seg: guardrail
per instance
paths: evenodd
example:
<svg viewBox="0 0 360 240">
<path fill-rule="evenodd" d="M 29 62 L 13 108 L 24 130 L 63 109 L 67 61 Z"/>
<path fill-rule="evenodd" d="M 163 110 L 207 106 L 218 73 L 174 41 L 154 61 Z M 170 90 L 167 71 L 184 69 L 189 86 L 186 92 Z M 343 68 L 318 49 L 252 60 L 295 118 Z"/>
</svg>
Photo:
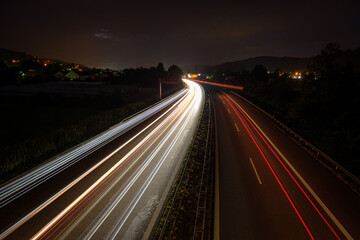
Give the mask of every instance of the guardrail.
<svg viewBox="0 0 360 240">
<path fill-rule="evenodd" d="M 183 91 L 187 91 L 183 89 L 180 90 L 165 98 L 160 100 L 153 104 L 133 114 L 132 115 L 125 118 L 121 120 L 121 124 L 123 122 L 125 122 L 130 119 L 144 112 L 149 109 L 155 107 L 153 106 L 158 105 L 168 100 L 169 99 L 170 99 L 179 94 Z"/>
<path fill-rule="evenodd" d="M 247 99 L 232 90 L 231 92 L 241 98 L 269 118 L 288 133 L 292 137 L 297 140 L 300 144 L 313 154 L 316 158 L 316 159 L 321 161 L 320 158 L 322 158 L 326 161 L 325 164 L 330 168 L 341 175 L 341 176 L 346 178 L 345 180 L 353 186 L 355 191 L 359 193 L 360 187 L 360 180 L 334 160 L 312 144 L 304 138 L 289 128 L 284 124 L 275 118 L 275 116 L 270 114 Z"/>
</svg>

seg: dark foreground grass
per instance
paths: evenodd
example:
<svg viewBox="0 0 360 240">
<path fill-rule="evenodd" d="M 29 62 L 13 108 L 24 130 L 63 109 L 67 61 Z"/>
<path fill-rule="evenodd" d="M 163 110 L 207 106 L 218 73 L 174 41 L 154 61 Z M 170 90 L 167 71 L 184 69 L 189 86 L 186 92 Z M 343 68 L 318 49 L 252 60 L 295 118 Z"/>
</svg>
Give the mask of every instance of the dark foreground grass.
<svg viewBox="0 0 360 240">
<path fill-rule="evenodd" d="M 27 139 L 31 139 L 49 132 L 55 129 L 66 127 L 83 120 L 91 116 L 99 114 L 105 110 L 88 107 L 87 108 L 73 107 L 61 107 L 39 106 L 7 104 L 0 104 L 0 108 L 3 115 L 0 119 L 0 128 L 1 134 L 0 143 L 1 149 L 5 146 L 10 146 Z"/>
</svg>

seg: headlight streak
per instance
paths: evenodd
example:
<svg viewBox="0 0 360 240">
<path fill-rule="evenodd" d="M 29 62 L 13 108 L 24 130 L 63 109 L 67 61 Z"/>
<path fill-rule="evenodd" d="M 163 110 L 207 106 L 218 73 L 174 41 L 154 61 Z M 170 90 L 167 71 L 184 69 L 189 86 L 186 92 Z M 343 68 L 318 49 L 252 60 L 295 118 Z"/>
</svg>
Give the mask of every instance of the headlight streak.
<svg viewBox="0 0 360 240">
<path fill-rule="evenodd" d="M 140 175 L 140 171 L 142 172 L 143 166 L 146 164 L 145 168 L 148 164 L 147 159 L 145 163 L 144 161 L 138 168 L 138 169 L 142 169 L 136 171 L 136 174 L 133 174 L 128 181 L 124 184 L 125 186 L 120 189 L 120 190 L 114 195 L 119 197 L 118 198 L 111 202 L 115 202 L 119 200 L 126 193 L 128 188 L 132 186 L 134 181 L 136 180 L 138 175 Z M 151 146 L 148 146 L 139 156 L 136 160 L 131 162 L 131 164 L 122 174 L 122 176 L 118 177 L 116 181 L 112 184 L 114 186 L 117 182 L 121 180 L 124 174 L 135 164 L 137 160 L 143 156 Z M 94 226 L 99 226 L 101 220 L 109 214 L 104 213 L 109 211 L 108 210 L 115 204 L 107 204 L 107 205 L 104 209 L 98 216 L 102 216 L 100 219 L 96 220 L 96 224 L 90 224 Z M 89 234 L 90 232 L 94 232 L 93 227 L 92 230 L 88 230 L 84 232 L 89 233 L 85 236 L 82 236 L 81 239 L 87 239 L 89 238 Z M 89 211 L 100 201 L 102 197 L 99 197 L 94 204 L 91 205 L 94 205 L 87 210 Z M 112 189 L 112 186 L 111 186 L 102 194 L 105 195 Z M 85 217 L 85 214 L 82 214 L 82 215 L 79 219 L 80 222 L 83 217 Z M 176 119 L 176 118 L 171 121 L 171 123 L 166 125 L 171 125 Z M 160 136 L 161 135 L 156 135 L 158 136 L 153 140 L 156 141 Z M 151 156 L 155 150 L 156 152 L 156 149 L 150 153 Z M 166 126 L 165 129 L 166 129 L 170 126 Z M 180 105 L 177 106 L 180 107 Z"/>
<path fill-rule="evenodd" d="M 114 139 L 152 116 L 171 104 L 178 100 L 186 94 L 187 90 L 185 90 L 162 102 L 122 123 L 116 127 L 107 131 L 94 139 L 75 149 L 43 165 L 23 176 L 5 185 L 0 188 L 0 208 L 6 205 L 17 198 L 33 189 L 44 182 L 65 169 L 71 166 L 80 160 L 89 155 L 98 149 Z"/>
<path fill-rule="evenodd" d="M 109 170 L 100 178 L 89 188 L 72 203 L 55 218 L 48 224 L 37 234 L 31 239 L 34 239 L 39 238 L 46 230 L 63 216 L 67 212 L 73 207 L 82 199 L 93 189 L 102 182 L 103 178 L 104 179 L 120 165 L 130 156 L 145 142 L 150 138 L 152 134 L 156 133 L 158 129 L 162 127 L 164 125 L 168 118 L 166 118 L 163 122 L 148 135 L 138 144 L 130 151 L 116 164 Z M 112 156 L 122 148 L 119 148 L 111 154 L 106 157 L 106 160 Z M 159 118 L 163 116 L 166 113 L 162 114 Z M 101 163 L 103 162 L 102 160 Z"/>
<path fill-rule="evenodd" d="M 89 194 L 94 188 L 100 184 L 126 160 L 133 155 L 135 151 L 143 145 L 150 137 L 156 133 L 156 131 L 162 127 L 170 116 L 172 116 L 173 113 L 165 119 L 159 126 L 148 135 L 134 148 L 127 154 L 115 165 L 109 170 L 79 197 L 41 230 L 31 239 L 37 239 L 50 229 L 52 225 L 62 218 L 68 211 L 72 209 L 77 205 L 79 201 Z M 138 192 L 140 193 L 140 197 L 146 189 L 151 180 L 156 174 L 157 170 L 155 172 L 153 171 L 152 175 L 148 177 L 148 185 L 142 185 L 147 187 L 143 188 L 143 191 Z M 173 107 L 177 106 L 179 107 L 185 105 L 191 100 L 187 98 L 180 104 L 174 105 Z M 181 120 L 188 114 L 183 114 L 180 120 L 177 121 L 176 128 L 180 124 Z M 157 148 L 160 149 L 165 143 L 165 141 L 161 141 L 161 146 Z M 188 106 L 186 113 L 193 108 Z M 200 87 L 195 85 L 195 88 L 201 91 Z M 201 96 L 195 96 L 197 100 L 201 99 Z M 190 117 L 188 116 L 186 123 L 189 121 Z M 175 145 L 175 141 L 173 141 L 171 146 Z M 176 131 L 173 127 L 171 132 Z M 166 138 L 167 139 L 169 138 L 170 134 L 168 134 Z M 158 150 L 153 154 L 155 154 L 160 150 Z M 195 100 L 193 100 L 192 106 Z M 143 167 L 145 168 L 147 166 L 147 165 Z M 138 176 L 136 174 L 136 179 Z M 191 84 L 194 87 L 193 83 Z M 135 203 L 134 207 L 137 204 Z M 107 158 L 111 156 L 109 155 Z M 194 95 L 194 93 L 191 94 Z M 181 128 L 182 129 L 185 127 Z"/>
<path fill-rule="evenodd" d="M 169 112 L 180 104 L 188 95 L 188 91 L 187 90 L 185 96 L 181 97 L 178 101 L 165 112 L 150 124 L 129 140 L 106 157 L 83 174 L 54 195 L 42 204 L 28 214 L 2 233 L 0 236 L 0 240 L 4 238 L 14 231 L 19 227 L 47 206 L 54 201 L 64 193 L 94 170 L 103 163 L 133 140 L 150 127 L 158 121 Z"/>
<path fill-rule="evenodd" d="M 100 220 L 98 219 L 95 224 L 90 224 L 95 226 L 99 226 L 99 221 L 100 221 L 106 217 L 108 217 L 103 215 L 109 215 L 106 213 L 110 209 L 114 202 L 123 197 L 123 196 L 133 184 L 143 170 L 148 164 L 148 161 L 146 161 L 141 164 L 135 174 L 132 175 L 128 181 L 124 184 L 125 186 L 120 189 L 115 195 L 115 196 L 119 196 L 114 201 L 110 202 L 112 204 L 107 204 L 107 206 L 103 209 L 107 211 L 103 211 L 98 215 L 101 216 Z M 119 176 L 115 182 L 103 193 L 102 194 L 87 211 L 89 212 L 102 198 L 102 196 L 106 195 L 112 188 L 115 184 L 116 184 L 122 179 L 123 175 L 127 173 L 132 166 L 136 163 L 138 159 L 144 155 L 145 153 L 151 146 L 150 146 L 145 150 L 143 151 L 135 161 L 132 161 L 130 166 L 123 172 L 121 176 Z M 80 222 L 83 217 L 85 217 L 85 214 L 82 214 L 82 215 L 79 219 Z M 87 233 L 94 232 L 94 230 L 88 230 Z M 159 134 L 155 139 L 154 141 L 156 141 L 160 136 Z M 87 239 L 90 237 L 81 237 L 81 239 Z M 151 155 L 156 149 L 152 151 Z M 167 129 L 168 127 L 169 126 L 164 127 Z M 147 165 L 144 167 L 145 163 Z"/>
<path fill-rule="evenodd" d="M 98 216 L 102 216 L 97 219 L 90 229 L 86 231 L 86 235 L 83 235 L 79 238 L 84 239 L 88 239 L 92 238 L 95 233 L 101 225 L 111 213 L 121 200 L 123 197 L 145 169 L 148 166 L 160 149 L 166 142 L 169 137 L 176 129 L 178 125 L 179 125 L 183 118 L 192 107 L 188 105 L 186 113 L 177 113 L 183 115 L 179 121 L 176 116 L 166 127 L 167 128 L 176 120 L 178 121 L 176 125 L 177 126 L 173 126 L 170 133 L 167 133 L 166 138 L 162 139 L 158 147 L 152 151 L 136 172 L 136 173 L 131 176 L 129 181 L 115 194 L 116 198 L 109 204 L 104 209 Z M 114 185 L 123 177 L 121 175 L 102 195 L 102 196 L 97 199 L 87 211 L 88 213 L 99 200 L 111 190 Z M 151 147 L 150 145 L 146 150 L 141 153 L 136 159 L 132 161 L 132 165 Z M 79 220 L 86 216 L 83 213 Z M 161 136 L 158 135 L 153 142 Z M 186 124 L 185 123 L 181 129 L 185 128 Z M 121 174 L 124 175 L 127 170 Z M 140 197 L 137 195 L 139 199 L 142 195 L 141 193 Z M 178 132 L 177 136 L 181 134 Z M 176 140 L 173 140 L 174 144 Z M 174 145 L 172 143 L 171 147 Z M 133 199 L 132 203 L 133 201 L 137 199 Z M 132 212 L 130 210 L 129 214 Z M 138 202 L 138 198 L 136 202 Z"/>
<path fill-rule="evenodd" d="M 170 145 L 167 149 L 165 153 L 157 164 L 155 168 L 147 179 L 138 193 L 133 199 L 131 203 L 125 211 L 126 215 L 124 214 L 123 214 L 114 227 L 112 231 L 107 238 L 108 239 L 115 239 L 120 230 L 130 214 L 135 207 L 142 196 L 162 165 L 166 159 L 171 150 L 180 136 L 184 130 L 187 124 L 194 114 L 193 112 L 191 115 L 187 117 L 186 122 L 185 122 L 180 130 L 172 141 Z M 167 134 L 166 140 L 162 142 L 162 144 L 156 149 L 158 149 L 156 153 L 151 157 L 154 158 L 157 153 L 170 137 L 182 120 L 183 119 L 180 119 L 177 124 L 170 133 Z"/>
</svg>

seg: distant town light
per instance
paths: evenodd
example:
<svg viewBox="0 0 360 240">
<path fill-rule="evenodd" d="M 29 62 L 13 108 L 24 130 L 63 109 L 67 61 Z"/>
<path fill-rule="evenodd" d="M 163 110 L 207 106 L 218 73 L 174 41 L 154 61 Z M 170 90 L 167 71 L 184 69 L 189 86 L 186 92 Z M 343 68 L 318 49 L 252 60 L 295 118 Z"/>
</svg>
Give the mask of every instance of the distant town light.
<svg viewBox="0 0 360 240">
<path fill-rule="evenodd" d="M 196 78 L 200 75 L 196 74 L 188 74 L 188 76 L 187 74 L 188 78 Z"/>
</svg>

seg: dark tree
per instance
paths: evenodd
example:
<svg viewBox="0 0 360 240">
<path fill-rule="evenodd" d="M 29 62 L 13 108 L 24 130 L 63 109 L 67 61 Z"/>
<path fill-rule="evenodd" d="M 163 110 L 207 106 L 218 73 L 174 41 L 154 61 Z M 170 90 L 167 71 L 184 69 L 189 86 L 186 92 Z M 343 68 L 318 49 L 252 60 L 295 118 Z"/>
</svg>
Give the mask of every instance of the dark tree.
<svg viewBox="0 0 360 240">
<path fill-rule="evenodd" d="M 0 73 L 4 73 L 7 69 L 7 65 L 5 63 L 1 62 L 0 63 Z"/>
<path fill-rule="evenodd" d="M 262 82 L 266 82 L 268 81 L 268 77 L 267 70 L 263 65 L 256 65 L 252 71 L 251 74 L 253 80 L 256 81 Z"/>
<path fill-rule="evenodd" d="M 158 63 L 156 70 L 159 78 L 161 78 L 165 77 L 165 71 L 163 63 L 159 62 L 161 63 Z"/>
<path fill-rule="evenodd" d="M 52 64 L 48 64 L 50 65 L 46 66 L 44 70 L 46 74 L 52 75 L 62 70 L 62 67 L 58 64 L 54 63 Z"/>
<path fill-rule="evenodd" d="M 177 66 L 175 65 L 173 65 L 169 67 L 168 71 L 168 75 L 171 77 L 176 77 L 181 78 L 182 74 L 183 76 L 183 71 Z"/>
<path fill-rule="evenodd" d="M 265 102 L 267 91 L 268 78 L 267 69 L 262 65 L 256 65 L 252 71 L 251 72 L 249 81 L 248 81 L 246 86 L 248 93 L 252 96 L 256 96 L 263 99 Z"/>
<path fill-rule="evenodd" d="M 337 43 L 333 42 L 326 44 L 325 48 L 321 51 L 321 55 L 326 56 L 330 55 L 334 55 L 341 52 L 340 47 L 341 49 L 341 45 Z"/>
<path fill-rule="evenodd" d="M 41 66 L 38 62 L 31 60 L 23 60 L 20 65 L 21 65 L 21 69 L 24 73 L 25 72 L 31 69 L 36 70 L 41 70 Z"/>
<path fill-rule="evenodd" d="M 21 80 L 20 71 L 22 71 L 18 68 L 16 67 L 12 67 L 7 69 L 3 77 L 4 77 L 4 82 L 2 83 L 9 84 L 21 84 Z"/>
</svg>

